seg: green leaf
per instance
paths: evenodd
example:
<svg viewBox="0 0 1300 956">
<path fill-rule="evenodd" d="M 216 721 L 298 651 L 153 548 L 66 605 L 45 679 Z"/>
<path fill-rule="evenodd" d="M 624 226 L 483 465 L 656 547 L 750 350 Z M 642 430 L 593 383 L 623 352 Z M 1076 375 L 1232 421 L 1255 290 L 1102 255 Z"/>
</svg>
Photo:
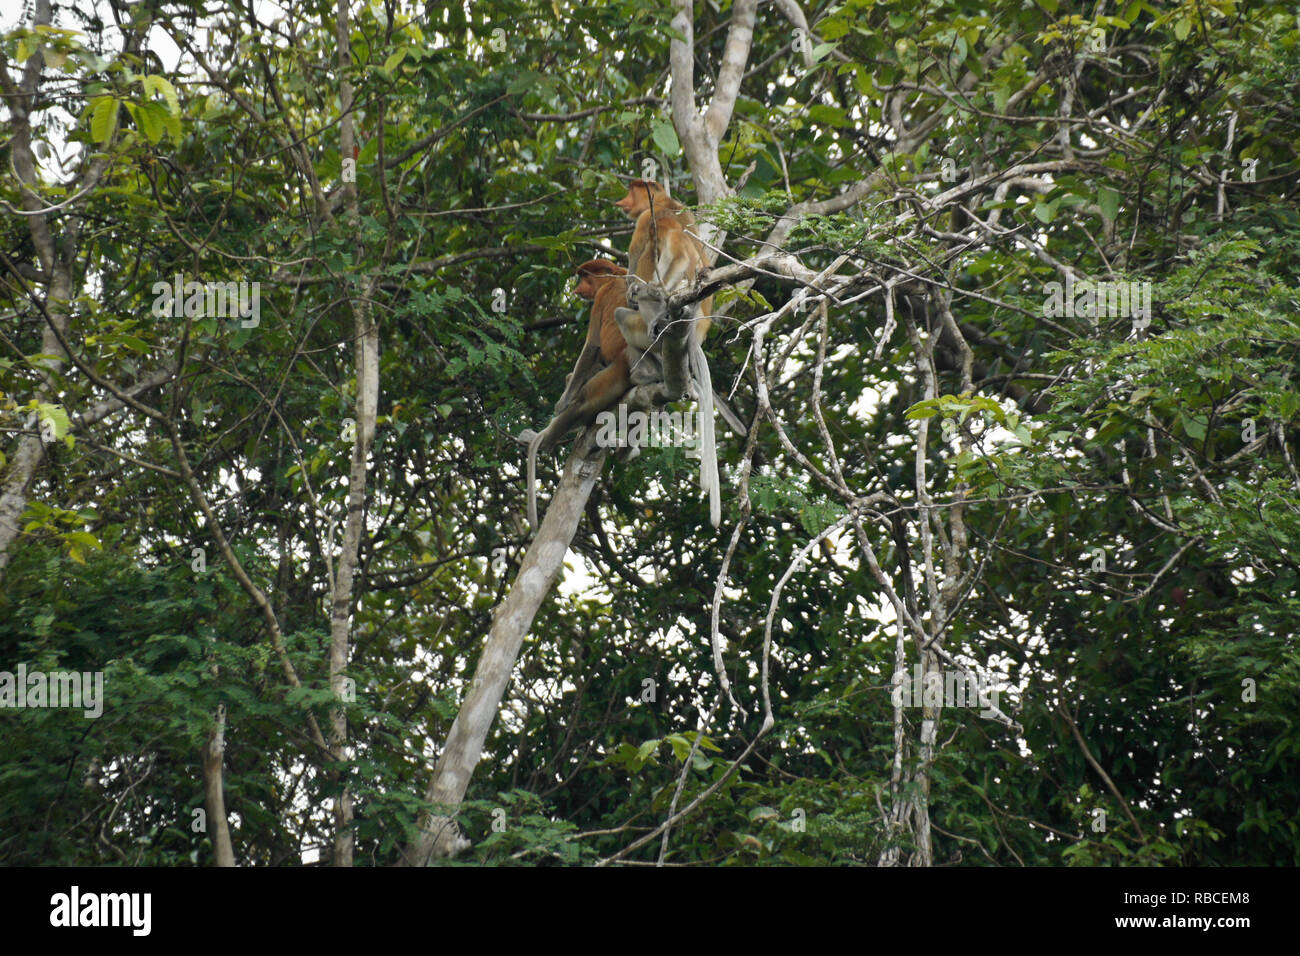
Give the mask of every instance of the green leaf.
<svg viewBox="0 0 1300 956">
<path fill-rule="evenodd" d="M 407 49 L 403 46 L 387 58 L 383 65 L 383 71 L 390 74 L 405 58 L 407 54 Z"/>
<path fill-rule="evenodd" d="M 54 428 L 54 435 L 56 439 L 62 438 L 67 434 L 70 427 L 70 420 L 67 412 L 61 405 L 41 402 L 37 406 L 39 416 L 42 422 L 51 422 Z"/>
<path fill-rule="evenodd" d="M 820 124 L 844 128 L 850 128 L 854 126 L 854 121 L 843 109 L 822 104 L 815 104 L 809 107 L 808 114 L 811 119 Z"/>
<path fill-rule="evenodd" d="M 657 739 L 653 739 L 644 742 L 638 747 L 636 756 L 637 762 L 643 762 L 655 753 L 661 741 Z"/>
<path fill-rule="evenodd" d="M 91 135 L 93 140 L 103 145 L 109 142 L 117 126 L 118 100 L 111 96 L 102 96 L 92 101 L 91 108 Z"/>
<path fill-rule="evenodd" d="M 514 95 L 526 92 L 532 90 L 537 86 L 541 79 L 540 75 L 530 70 L 523 70 L 512 79 L 507 88 L 507 93 Z"/>
<path fill-rule="evenodd" d="M 1009 86 L 1004 83 L 1001 83 L 993 89 L 995 113 L 1004 114 L 1011 94 L 1011 90 Z"/>
<path fill-rule="evenodd" d="M 85 66 L 88 73 L 93 74 L 102 72 L 107 66 L 109 61 L 88 50 L 82 49 L 77 51 L 77 54 Z"/>
<path fill-rule="evenodd" d="M 911 420 L 927 419 L 939 413 L 940 409 L 940 404 L 938 399 L 927 399 L 916 403 L 907 410 L 904 417 Z"/>
<path fill-rule="evenodd" d="M 166 131 L 166 120 L 168 116 L 166 108 L 161 103 L 149 102 L 132 111 L 133 116 L 150 142 L 156 144 L 161 140 Z"/>
<path fill-rule="evenodd" d="M 102 550 L 102 546 L 100 542 L 94 535 L 89 532 L 83 531 L 75 531 L 67 533 L 62 537 L 70 544 L 75 544 L 96 550 Z"/>
<path fill-rule="evenodd" d="M 165 128 L 175 144 L 180 145 L 182 138 L 182 127 L 179 117 L 168 113 L 163 120 Z"/>
<path fill-rule="evenodd" d="M 1107 221 L 1114 221 L 1117 216 L 1119 204 L 1119 192 L 1109 187 L 1100 187 L 1097 196 L 1097 200 L 1103 216 Z"/>
<path fill-rule="evenodd" d="M 666 121 L 656 124 L 652 136 L 653 141 L 662 153 L 668 157 L 677 156 L 680 152 L 680 143 L 676 133 L 671 123 Z"/>
<path fill-rule="evenodd" d="M 180 113 L 180 107 L 178 97 L 175 88 L 166 77 L 159 75 L 148 75 L 142 78 L 142 84 L 147 95 L 162 94 L 166 103 L 167 109 L 172 116 L 179 117 Z"/>
</svg>

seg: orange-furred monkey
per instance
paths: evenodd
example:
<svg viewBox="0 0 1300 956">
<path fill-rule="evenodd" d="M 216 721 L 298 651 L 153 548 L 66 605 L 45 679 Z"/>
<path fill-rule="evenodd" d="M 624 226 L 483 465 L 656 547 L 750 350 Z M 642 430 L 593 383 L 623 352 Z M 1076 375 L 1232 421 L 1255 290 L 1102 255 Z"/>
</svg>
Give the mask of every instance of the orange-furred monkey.
<svg viewBox="0 0 1300 956">
<path fill-rule="evenodd" d="M 556 404 L 556 412 L 561 412 L 575 400 L 583 407 L 590 407 L 598 411 L 609 405 L 608 397 L 615 400 L 628 390 L 630 377 L 626 342 L 613 317 L 613 310 L 626 296 L 626 270 L 607 259 L 594 259 L 581 264 L 576 270 L 578 281 L 574 290 L 575 294 L 592 303 L 586 341 L 568 381 L 565 392 Z M 609 366 L 592 377 L 591 372 L 596 366 L 597 355 Z"/>
<path fill-rule="evenodd" d="M 636 225 L 628 253 L 628 269 L 640 279 L 655 282 L 667 291 L 674 291 L 682 281 L 693 282 L 697 272 L 705 267 L 704 248 L 698 237 L 695 218 L 689 209 L 667 195 L 660 184 L 654 181 L 634 180 L 623 198 L 615 203 Z M 713 297 L 709 297 L 697 303 L 696 334 L 702 342 L 712 323 L 706 317 L 712 314 Z"/>
<path fill-rule="evenodd" d="M 627 195 L 614 204 L 637 222 L 629 248 L 628 268 L 638 280 L 658 286 L 665 294 L 694 283 L 699 272 L 706 267 L 703 245 L 696 232 L 694 216 L 681 204 L 669 197 L 660 184 L 653 181 L 635 180 L 630 183 Z M 711 524 L 717 528 L 721 519 L 720 489 L 713 415 L 714 401 L 710 370 L 701 346 L 711 324 L 712 296 L 695 305 L 695 324 L 689 339 L 688 359 L 699 402 L 701 487 L 709 496 Z M 629 309 L 618 309 L 614 314 L 627 341 L 639 349 L 649 349 L 658 331 L 631 299 Z"/>
<path fill-rule="evenodd" d="M 626 269 L 608 260 L 595 258 L 578 266 L 575 293 L 592 303 L 586 339 L 564 393 L 556 404 L 554 417 L 543 431 L 534 435 L 529 443 L 528 458 L 528 518 L 534 529 L 538 524 L 536 502 L 536 459 L 538 451 L 549 447 L 572 428 L 590 423 L 601 412 L 613 407 L 632 388 L 629 348 L 614 318 L 614 311 L 626 301 Z M 599 359 L 607 363 L 607 367 L 595 372 Z"/>
</svg>

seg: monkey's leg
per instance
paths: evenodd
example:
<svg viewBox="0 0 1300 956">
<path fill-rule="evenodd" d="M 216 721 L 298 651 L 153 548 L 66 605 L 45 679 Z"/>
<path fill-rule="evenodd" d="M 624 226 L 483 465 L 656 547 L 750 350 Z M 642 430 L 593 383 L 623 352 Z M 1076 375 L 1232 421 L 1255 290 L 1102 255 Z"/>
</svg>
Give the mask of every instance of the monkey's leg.
<svg viewBox="0 0 1300 956">
<path fill-rule="evenodd" d="M 659 356 L 653 352 L 645 351 L 629 346 L 627 352 L 631 385 L 642 385 L 653 384 L 661 381 L 663 377 Z"/>
<path fill-rule="evenodd" d="M 536 459 L 539 451 L 549 448 L 575 426 L 591 423 L 602 413 L 615 406 L 632 386 L 625 356 L 588 380 L 568 407 L 555 416 L 542 432 L 533 434 L 529 443 L 527 482 L 529 523 L 535 530 L 538 526 L 536 495 Z"/>
<path fill-rule="evenodd" d="M 652 348 L 658 337 L 661 322 L 668 314 L 665 292 L 653 286 L 645 286 L 639 289 L 629 281 L 628 307 L 614 309 L 614 318 L 628 345 L 644 350 Z"/>
<path fill-rule="evenodd" d="M 620 362 L 593 378 L 590 391 L 591 399 L 588 406 L 592 420 L 599 422 L 600 416 L 606 413 L 613 414 L 628 393 L 639 376 L 658 376 L 657 360 L 651 353 L 642 353 L 634 347 L 628 345 Z M 628 461 L 640 454 L 640 449 L 635 445 L 626 442 L 626 436 L 615 435 L 615 440 L 611 442 L 604 428 L 597 432 L 596 444 L 617 449 L 619 460 Z M 629 366 L 629 362 L 640 362 L 635 371 Z"/>
<path fill-rule="evenodd" d="M 643 349 L 650 349 L 660 334 L 659 321 L 668 314 L 663 291 L 656 286 L 630 276 L 627 285 L 627 308 L 622 310 L 616 309 L 614 315 L 615 320 L 627 343 Z"/>
<path fill-rule="evenodd" d="M 555 404 L 554 410 L 557 414 L 562 411 L 576 400 L 582 387 L 591 376 L 592 372 L 599 364 L 601 353 L 599 345 L 588 344 L 584 346 L 575 365 L 573 370 L 566 379 L 566 388 Z"/>
</svg>

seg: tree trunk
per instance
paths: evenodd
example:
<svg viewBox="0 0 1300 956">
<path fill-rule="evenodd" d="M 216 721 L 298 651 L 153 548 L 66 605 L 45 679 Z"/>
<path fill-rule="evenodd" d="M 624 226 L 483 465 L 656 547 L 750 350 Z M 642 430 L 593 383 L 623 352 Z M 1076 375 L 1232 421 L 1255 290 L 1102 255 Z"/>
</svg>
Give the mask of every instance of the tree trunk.
<svg viewBox="0 0 1300 956">
<path fill-rule="evenodd" d="M 205 799 L 209 827 L 217 867 L 235 867 L 235 862 L 224 801 L 223 784 L 224 733 L 226 717 L 225 705 L 218 705 L 213 725 L 201 754 Z"/>
<path fill-rule="evenodd" d="M 502 604 L 498 607 L 474 675 L 424 798 L 446 810 L 444 814 L 431 814 L 422 822 L 420 835 L 404 850 L 403 865 L 422 866 L 435 856 L 453 856 L 469 844 L 460 837 L 451 814 L 463 799 L 510 678 L 522 643 L 541 603 L 545 600 L 562 571 L 564 558 L 606 457 L 604 448 L 588 453 L 593 429 L 581 436 L 566 462 L 562 478 L 533 541 L 523 558 L 516 580 Z"/>
</svg>

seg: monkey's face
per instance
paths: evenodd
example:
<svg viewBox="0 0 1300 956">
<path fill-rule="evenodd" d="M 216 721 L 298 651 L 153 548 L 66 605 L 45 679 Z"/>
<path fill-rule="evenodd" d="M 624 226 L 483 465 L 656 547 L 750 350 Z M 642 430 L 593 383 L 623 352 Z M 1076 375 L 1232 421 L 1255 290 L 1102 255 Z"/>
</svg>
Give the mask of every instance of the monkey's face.
<svg viewBox="0 0 1300 956">
<path fill-rule="evenodd" d="M 630 218 L 635 218 L 639 213 L 637 206 L 636 189 L 634 184 L 623 198 L 614 204 Z"/>
<path fill-rule="evenodd" d="M 573 292 L 578 296 L 589 301 L 593 301 L 602 286 L 611 279 L 616 278 L 617 274 L 612 271 L 590 271 L 578 273 L 578 281 Z"/>
<path fill-rule="evenodd" d="M 578 281 L 573 293 L 587 300 L 593 300 L 604 282 L 612 278 L 616 278 L 626 274 L 626 269 L 606 259 L 596 259 L 584 263 L 577 268 L 576 273 Z"/>
<path fill-rule="evenodd" d="M 632 182 L 626 195 L 614 204 L 619 208 L 630 218 L 635 219 L 650 206 L 652 196 L 656 202 L 662 198 L 663 194 L 662 188 L 657 182 L 636 180 Z"/>
</svg>

